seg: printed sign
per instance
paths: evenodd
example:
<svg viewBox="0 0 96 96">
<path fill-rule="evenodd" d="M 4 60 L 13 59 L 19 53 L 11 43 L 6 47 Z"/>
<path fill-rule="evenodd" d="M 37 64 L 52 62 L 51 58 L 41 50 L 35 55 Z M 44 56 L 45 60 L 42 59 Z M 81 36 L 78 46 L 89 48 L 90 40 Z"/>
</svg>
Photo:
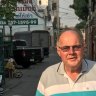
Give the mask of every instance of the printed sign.
<svg viewBox="0 0 96 96">
<path fill-rule="evenodd" d="M 38 19 L 17 19 L 9 20 L 8 23 L 5 19 L 1 19 L 3 20 L 0 20 L 0 25 L 6 25 L 10 24 L 15 25 L 37 25 L 38 23 Z"/>
</svg>

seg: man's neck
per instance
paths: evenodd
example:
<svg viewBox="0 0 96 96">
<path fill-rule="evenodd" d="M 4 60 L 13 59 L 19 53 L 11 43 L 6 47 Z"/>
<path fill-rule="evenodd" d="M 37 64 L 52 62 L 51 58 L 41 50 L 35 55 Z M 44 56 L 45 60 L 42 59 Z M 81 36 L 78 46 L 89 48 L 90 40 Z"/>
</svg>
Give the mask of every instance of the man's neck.
<svg viewBox="0 0 96 96">
<path fill-rule="evenodd" d="M 66 68 L 65 66 L 65 71 L 66 73 L 73 81 L 76 80 L 81 71 L 81 66 L 77 68 Z"/>
</svg>

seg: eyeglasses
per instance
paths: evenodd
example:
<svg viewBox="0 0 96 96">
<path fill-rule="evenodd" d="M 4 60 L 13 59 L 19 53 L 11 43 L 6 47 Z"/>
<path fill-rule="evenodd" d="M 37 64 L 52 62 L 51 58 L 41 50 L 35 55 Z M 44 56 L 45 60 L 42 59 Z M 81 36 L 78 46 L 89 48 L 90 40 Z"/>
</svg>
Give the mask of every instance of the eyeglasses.
<svg viewBox="0 0 96 96">
<path fill-rule="evenodd" d="M 75 51 L 79 51 L 82 47 L 82 45 L 75 45 L 73 46 L 68 46 L 58 47 L 64 52 L 68 52 L 70 49 L 71 48 Z"/>
</svg>

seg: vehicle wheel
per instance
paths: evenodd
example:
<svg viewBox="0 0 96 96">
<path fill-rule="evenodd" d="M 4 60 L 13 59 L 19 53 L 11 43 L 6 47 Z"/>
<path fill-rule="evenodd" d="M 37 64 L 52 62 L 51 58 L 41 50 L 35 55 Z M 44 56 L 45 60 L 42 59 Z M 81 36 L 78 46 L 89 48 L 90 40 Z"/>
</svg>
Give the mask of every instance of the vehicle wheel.
<svg viewBox="0 0 96 96">
<path fill-rule="evenodd" d="M 23 73 L 19 71 L 16 71 L 16 73 L 14 75 L 15 78 L 21 78 L 23 75 Z"/>
</svg>

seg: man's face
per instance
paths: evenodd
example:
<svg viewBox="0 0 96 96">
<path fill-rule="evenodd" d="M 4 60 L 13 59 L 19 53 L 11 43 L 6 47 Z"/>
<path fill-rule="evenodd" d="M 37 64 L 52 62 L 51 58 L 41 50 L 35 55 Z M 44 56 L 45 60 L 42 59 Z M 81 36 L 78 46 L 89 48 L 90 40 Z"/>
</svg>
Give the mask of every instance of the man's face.
<svg viewBox="0 0 96 96">
<path fill-rule="evenodd" d="M 61 45 L 57 46 L 57 51 L 63 62 L 65 66 L 66 68 L 66 66 L 71 68 L 75 68 L 79 67 L 79 66 L 81 63 L 82 57 L 83 59 L 84 50 L 84 46 L 80 41 L 80 40 L 79 36 L 75 33 L 69 31 L 64 33 L 60 36 L 59 43 Z"/>
</svg>

